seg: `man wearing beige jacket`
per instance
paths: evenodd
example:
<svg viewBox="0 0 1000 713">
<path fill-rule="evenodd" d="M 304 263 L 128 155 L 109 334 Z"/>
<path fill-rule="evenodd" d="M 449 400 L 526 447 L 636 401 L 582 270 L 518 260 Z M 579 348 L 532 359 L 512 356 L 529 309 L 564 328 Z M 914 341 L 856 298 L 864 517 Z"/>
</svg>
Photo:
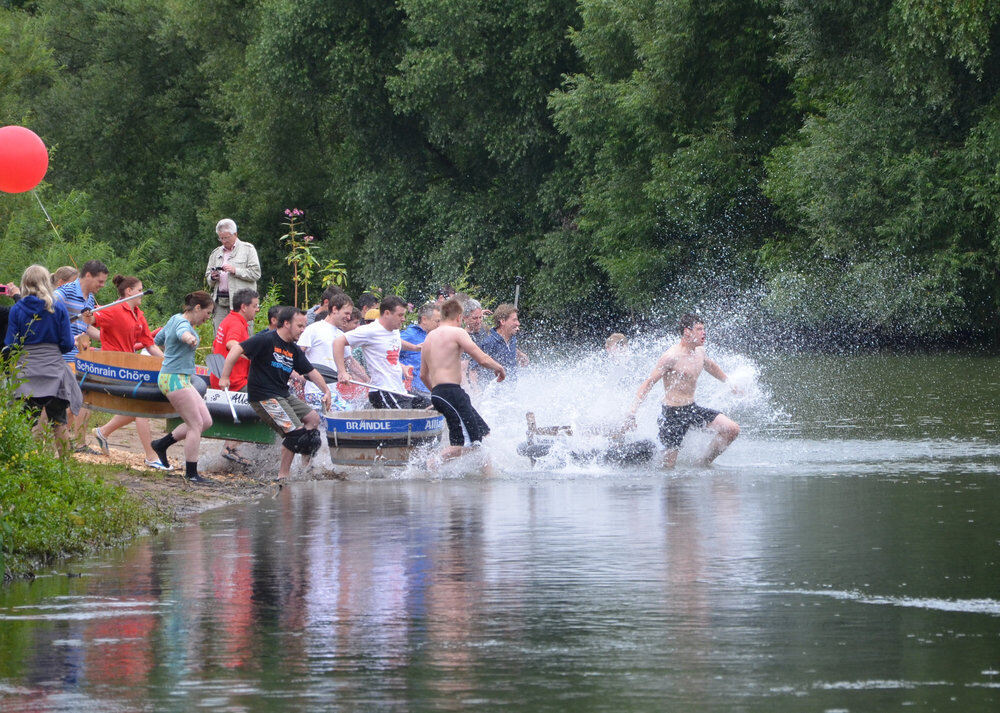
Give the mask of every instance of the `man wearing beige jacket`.
<svg viewBox="0 0 1000 713">
<path fill-rule="evenodd" d="M 259 258 L 253 245 L 238 239 L 236 223 L 232 219 L 224 218 L 217 223 L 216 230 L 220 244 L 210 255 L 205 274 L 216 306 L 213 318 L 213 323 L 217 332 L 221 322 L 230 311 L 230 296 L 242 289 L 256 290 L 258 280 L 261 276 Z"/>
</svg>

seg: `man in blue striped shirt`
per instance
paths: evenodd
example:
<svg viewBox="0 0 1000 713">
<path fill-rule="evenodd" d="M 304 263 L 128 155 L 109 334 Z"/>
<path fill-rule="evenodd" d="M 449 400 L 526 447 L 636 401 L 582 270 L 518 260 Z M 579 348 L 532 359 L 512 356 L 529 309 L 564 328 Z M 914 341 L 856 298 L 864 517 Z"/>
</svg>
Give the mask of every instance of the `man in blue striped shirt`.
<svg viewBox="0 0 1000 713">
<path fill-rule="evenodd" d="M 98 260 L 90 260 L 83 265 L 78 279 L 61 286 L 54 291 L 55 299 L 64 303 L 71 318 L 75 315 L 85 313 L 78 319 L 70 322 L 71 332 L 74 338 L 74 348 L 62 356 L 68 363 L 73 364 L 78 351 L 79 343 L 78 338 L 85 333 L 94 338 L 99 338 L 99 332 L 93 325 L 93 313 L 84 310 L 93 310 L 96 306 L 95 294 L 105 286 L 109 271 L 106 265 Z M 98 453 L 87 447 L 85 431 L 89 418 L 90 410 L 82 407 L 77 415 L 71 417 L 70 426 L 72 430 L 77 452 Z"/>
<path fill-rule="evenodd" d="M 95 294 L 103 288 L 107 280 L 109 272 L 105 264 L 98 260 L 92 260 L 85 263 L 81 269 L 79 279 L 62 285 L 54 291 L 55 298 L 64 304 L 71 318 L 87 310 L 93 310 L 96 306 Z M 84 315 L 79 319 L 71 321 L 71 331 L 75 341 L 83 332 L 94 338 L 99 338 L 99 331 L 92 326 L 93 320 L 92 315 Z M 78 348 L 78 342 L 71 351 L 62 356 L 67 362 L 74 363 Z"/>
</svg>

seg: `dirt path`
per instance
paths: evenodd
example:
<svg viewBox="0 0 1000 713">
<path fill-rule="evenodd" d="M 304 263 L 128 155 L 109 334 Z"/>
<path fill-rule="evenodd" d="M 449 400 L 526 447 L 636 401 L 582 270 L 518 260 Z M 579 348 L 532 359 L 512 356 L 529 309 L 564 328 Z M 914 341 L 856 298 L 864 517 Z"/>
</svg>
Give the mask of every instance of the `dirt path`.
<svg viewBox="0 0 1000 713">
<path fill-rule="evenodd" d="M 109 436 L 110 456 L 75 453 L 75 458 L 80 462 L 104 465 L 120 465 L 126 468 L 109 476 L 161 513 L 165 518 L 176 521 L 203 511 L 233 503 L 251 501 L 277 492 L 279 486 L 273 482 L 277 469 L 278 445 L 260 446 L 253 444 L 241 444 L 239 452 L 253 464 L 247 467 L 239 466 L 221 457 L 223 441 L 203 439 L 200 450 L 199 466 L 203 476 L 210 480 L 209 484 L 195 485 L 184 479 L 182 469 L 167 472 L 147 467 L 134 425 L 129 424 Z M 333 469 L 327 458 L 317 457 L 315 464 L 308 469 L 296 471 L 294 465 L 291 480 L 343 479 L 343 474 Z M 182 457 L 181 446 L 173 446 L 169 454 L 175 467 Z M 153 439 L 163 435 L 163 421 L 152 420 Z M 96 451 L 99 447 L 92 434 L 88 433 L 88 445 Z"/>
</svg>

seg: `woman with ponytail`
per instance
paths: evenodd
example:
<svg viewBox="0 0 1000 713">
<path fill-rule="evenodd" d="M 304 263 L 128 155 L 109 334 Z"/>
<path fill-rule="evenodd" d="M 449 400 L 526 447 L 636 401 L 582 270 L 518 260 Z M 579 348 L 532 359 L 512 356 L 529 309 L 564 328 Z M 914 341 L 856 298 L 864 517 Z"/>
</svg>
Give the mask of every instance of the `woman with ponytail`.
<svg viewBox="0 0 1000 713">
<path fill-rule="evenodd" d="M 112 278 L 120 299 L 131 298 L 127 301 L 94 313 L 94 326 L 100 330 L 101 350 L 107 351 L 134 353 L 138 348 L 144 348 L 154 356 L 163 356 L 163 352 L 155 344 L 146 319 L 139 306 L 143 296 L 143 284 L 137 277 L 119 275 Z M 107 424 L 93 429 L 92 433 L 106 457 L 110 455 L 108 437 L 119 428 L 134 421 L 140 442 L 145 452 L 145 466 L 163 470 L 168 469 L 160 461 L 159 457 L 152 448 L 149 419 L 120 415 L 114 416 Z"/>
<path fill-rule="evenodd" d="M 21 279 L 21 299 L 11 309 L 4 343 L 6 347 L 20 347 L 18 362 L 19 377 L 24 380 L 15 392 L 26 399 L 26 405 L 36 422 L 43 408 L 53 428 L 60 453 L 64 453 L 68 447 L 67 408 L 75 414 L 82 408 L 82 393 L 73 375 L 62 356 L 74 348 L 68 313 L 64 305 L 55 301 L 52 293 L 51 276 L 46 268 L 40 265 L 31 265 L 24 272 Z"/>
<path fill-rule="evenodd" d="M 162 438 L 152 442 L 152 448 L 163 465 L 169 468 L 167 449 L 175 443 L 183 441 L 186 466 L 185 476 L 190 482 L 201 483 L 210 482 L 199 474 L 197 467 L 198 452 L 202 433 L 212 425 L 212 420 L 204 401 L 201 396 L 191 383 L 191 377 L 195 372 L 195 352 L 200 340 L 194 328 L 210 319 L 214 308 L 214 303 L 209 293 L 198 290 L 185 296 L 183 312 L 172 316 L 165 326 L 156 334 L 155 343 L 163 347 L 164 358 L 158 381 L 159 386 L 184 422 Z"/>
</svg>

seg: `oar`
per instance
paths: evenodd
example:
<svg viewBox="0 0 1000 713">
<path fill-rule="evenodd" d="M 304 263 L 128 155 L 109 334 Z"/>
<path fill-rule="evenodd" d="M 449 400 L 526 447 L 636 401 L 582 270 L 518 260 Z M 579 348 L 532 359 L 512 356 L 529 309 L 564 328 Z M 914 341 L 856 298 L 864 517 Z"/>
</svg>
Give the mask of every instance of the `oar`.
<svg viewBox="0 0 1000 713">
<path fill-rule="evenodd" d="M 406 398 L 413 398 L 414 395 L 406 392 L 402 392 L 377 386 L 372 383 L 349 379 L 347 383 L 363 386 L 373 390 L 389 393 Z M 328 383 L 338 383 L 338 376 L 336 371 L 324 365 L 314 365 L 314 367 Z"/>
<path fill-rule="evenodd" d="M 104 310 L 130 300 L 136 299 L 145 295 L 153 294 L 153 289 L 146 289 L 141 293 L 120 299 L 106 305 L 101 306 L 91 310 L 84 310 L 70 318 L 71 322 L 79 319 L 83 311 L 94 313 Z"/>
<path fill-rule="evenodd" d="M 222 375 L 222 369 L 224 365 L 224 358 L 220 355 L 214 353 L 206 356 L 206 364 L 213 375 L 220 379 Z M 223 388 L 232 415 L 234 424 L 239 424 L 240 422 L 236 413 L 228 388 Z"/>
</svg>

